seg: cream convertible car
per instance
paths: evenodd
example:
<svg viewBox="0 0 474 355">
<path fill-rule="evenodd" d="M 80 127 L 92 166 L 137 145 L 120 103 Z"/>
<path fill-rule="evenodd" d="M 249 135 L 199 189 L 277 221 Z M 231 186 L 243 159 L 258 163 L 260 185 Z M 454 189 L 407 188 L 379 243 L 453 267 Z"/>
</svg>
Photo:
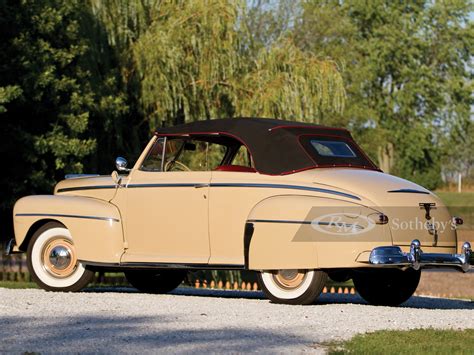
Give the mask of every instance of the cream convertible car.
<svg viewBox="0 0 474 355">
<path fill-rule="evenodd" d="M 86 286 L 96 270 L 122 270 L 132 285 L 145 292 L 166 292 L 178 287 L 189 269 L 246 269 L 256 271 L 261 288 L 271 301 L 292 304 L 310 304 L 317 298 L 329 277 L 338 281 L 352 279 L 359 294 L 371 304 L 396 305 L 405 301 L 416 291 L 422 267 L 442 266 L 467 271 L 470 266 L 471 246 L 466 242 L 458 251 L 455 225 L 462 222 L 460 218 L 452 218 L 435 195 L 421 186 L 381 172 L 357 145 L 347 130 L 313 125 L 266 119 L 225 119 L 191 123 L 159 130 L 150 141 L 132 169 L 127 169 L 125 159 L 117 158 L 116 167 L 124 175 L 74 177 L 58 183 L 52 196 L 31 196 L 20 199 L 14 207 L 15 240 L 10 243 L 8 252 L 26 252 L 31 276 L 44 289 L 55 291 L 76 291 Z"/>
</svg>

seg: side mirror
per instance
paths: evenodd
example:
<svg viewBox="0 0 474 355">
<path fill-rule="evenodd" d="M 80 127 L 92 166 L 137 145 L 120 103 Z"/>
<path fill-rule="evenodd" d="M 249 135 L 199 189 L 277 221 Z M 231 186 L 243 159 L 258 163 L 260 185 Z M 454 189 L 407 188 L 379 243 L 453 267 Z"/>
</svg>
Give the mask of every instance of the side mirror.
<svg viewBox="0 0 474 355">
<path fill-rule="evenodd" d="M 126 159 L 122 157 L 117 157 L 115 161 L 116 167 L 118 171 L 121 171 L 128 172 L 132 169 L 128 169 L 127 166 L 128 163 Z"/>
</svg>

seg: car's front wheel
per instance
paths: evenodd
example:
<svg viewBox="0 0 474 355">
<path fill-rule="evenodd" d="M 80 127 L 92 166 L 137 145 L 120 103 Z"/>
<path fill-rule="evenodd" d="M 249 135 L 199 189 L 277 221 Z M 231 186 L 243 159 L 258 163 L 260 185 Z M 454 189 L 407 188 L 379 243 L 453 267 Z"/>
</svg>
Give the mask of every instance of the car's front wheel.
<svg viewBox="0 0 474 355">
<path fill-rule="evenodd" d="M 124 272 L 126 278 L 131 285 L 140 291 L 146 293 L 166 293 L 171 291 L 178 287 L 184 280 L 187 274 L 187 270 L 131 270 Z"/>
<path fill-rule="evenodd" d="M 78 291 L 85 287 L 93 278 L 94 272 L 86 269 L 78 260 L 72 237 L 69 230 L 62 224 L 55 222 L 49 222 L 37 230 L 32 237 L 28 245 L 27 254 L 27 266 L 33 280 L 42 288 L 49 291 L 56 291 L 71 292 Z"/>
<path fill-rule="evenodd" d="M 405 270 L 397 269 L 365 270 L 355 271 L 353 277 L 354 286 L 361 297 L 365 299 L 370 304 L 374 305 L 393 306 L 397 306 L 406 301 L 413 295 L 416 290 L 420 280 L 421 270 L 415 270 L 411 268 Z"/>
<path fill-rule="evenodd" d="M 281 270 L 263 271 L 258 274 L 258 280 L 261 288 L 267 297 L 272 301 L 276 303 L 291 304 L 297 304 L 304 305 L 313 303 L 322 291 L 327 281 L 327 275 L 324 271 L 318 270 L 303 270 L 289 269 L 287 270 Z"/>
</svg>

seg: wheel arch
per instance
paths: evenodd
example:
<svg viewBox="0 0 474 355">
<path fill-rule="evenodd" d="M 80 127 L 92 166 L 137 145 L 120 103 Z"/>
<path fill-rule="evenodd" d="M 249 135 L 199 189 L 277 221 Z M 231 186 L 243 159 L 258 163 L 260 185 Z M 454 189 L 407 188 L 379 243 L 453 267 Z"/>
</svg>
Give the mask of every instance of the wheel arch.
<svg viewBox="0 0 474 355">
<path fill-rule="evenodd" d="M 317 217 L 331 213 L 351 211 L 355 208 L 360 214 L 367 216 L 376 211 L 372 208 L 340 198 L 333 198 L 311 195 L 301 195 L 290 194 L 272 196 L 258 202 L 249 213 L 244 235 L 244 258 L 246 268 L 253 270 L 302 269 L 337 268 L 347 268 L 361 266 L 356 261 L 358 255 L 364 251 L 369 250 L 383 242 L 391 243 L 390 231 L 388 225 L 377 225 L 371 230 L 365 233 L 356 235 L 332 235 L 312 227 L 312 221 Z"/>
<path fill-rule="evenodd" d="M 47 219 L 41 219 L 33 223 L 28 230 L 23 240 L 19 246 L 18 249 L 23 252 L 26 252 L 30 241 L 34 234 L 42 227 L 48 223 L 53 222 L 59 223 L 60 224 L 66 228 L 66 227 L 61 221 L 54 219 L 49 218 Z"/>
<path fill-rule="evenodd" d="M 310 210 L 301 202 L 321 198 L 313 196 L 288 194 L 290 195 L 276 195 L 270 196 L 258 202 L 249 213 L 245 227 L 244 238 L 244 254 L 245 268 L 253 270 L 300 269 L 318 269 L 317 254 L 314 243 L 308 247 L 307 243 L 292 243 L 293 238 L 301 226 L 296 223 L 285 223 L 280 221 L 304 221 Z M 287 206 L 297 207 L 298 211 Z"/>
</svg>

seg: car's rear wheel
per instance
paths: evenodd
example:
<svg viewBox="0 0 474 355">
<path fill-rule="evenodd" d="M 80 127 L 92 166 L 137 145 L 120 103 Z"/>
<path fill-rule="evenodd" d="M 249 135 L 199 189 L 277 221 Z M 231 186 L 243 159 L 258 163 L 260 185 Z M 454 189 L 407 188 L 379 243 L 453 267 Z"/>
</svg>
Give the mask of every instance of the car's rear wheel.
<svg viewBox="0 0 474 355">
<path fill-rule="evenodd" d="M 132 270 L 126 271 L 124 273 L 129 283 L 138 290 L 145 293 L 166 293 L 172 291 L 180 285 L 187 275 L 187 271 L 183 270 Z"/>
<path fill-rule="evenodd" d="M 49 222 L 37 230 L 32 237 L 28 245 L 27 254 L 27 266 L 33 280 L 42 288 L 49 291 L 56 291 L 71 292 L 78 291 L 85 287 L 93 278 L 94 272 L 88 270 L 78 261 L 76 251 L 70 231 L 61 224 L 56 222 Z"/>
<path fill-rule="evenodd" d="M 374 305 L 393 306 L 397 306 L 408 300 L 415 292 L 419 283 L 421 274 L 421 270 L 415 270 L 411 268 L 405 270 L 397 269 L 369 270 L 355 271 L 353 277 L 354 286 L 361 297 L 365 299 L 370 304 Z"/>
<path fill-rule="evenodd" d="M 303 270 L 290 269 L 286 270 L 281 270 L 263 271 L 258 274 L 258 280 L 261 288 L 267 297 L 272 301 L 276 303 L 291 304 L 298 304 L 303 305 L 313 303 L 322 291 L 327 281 L 327 274 L 320 270 Z"/>
</svg>

